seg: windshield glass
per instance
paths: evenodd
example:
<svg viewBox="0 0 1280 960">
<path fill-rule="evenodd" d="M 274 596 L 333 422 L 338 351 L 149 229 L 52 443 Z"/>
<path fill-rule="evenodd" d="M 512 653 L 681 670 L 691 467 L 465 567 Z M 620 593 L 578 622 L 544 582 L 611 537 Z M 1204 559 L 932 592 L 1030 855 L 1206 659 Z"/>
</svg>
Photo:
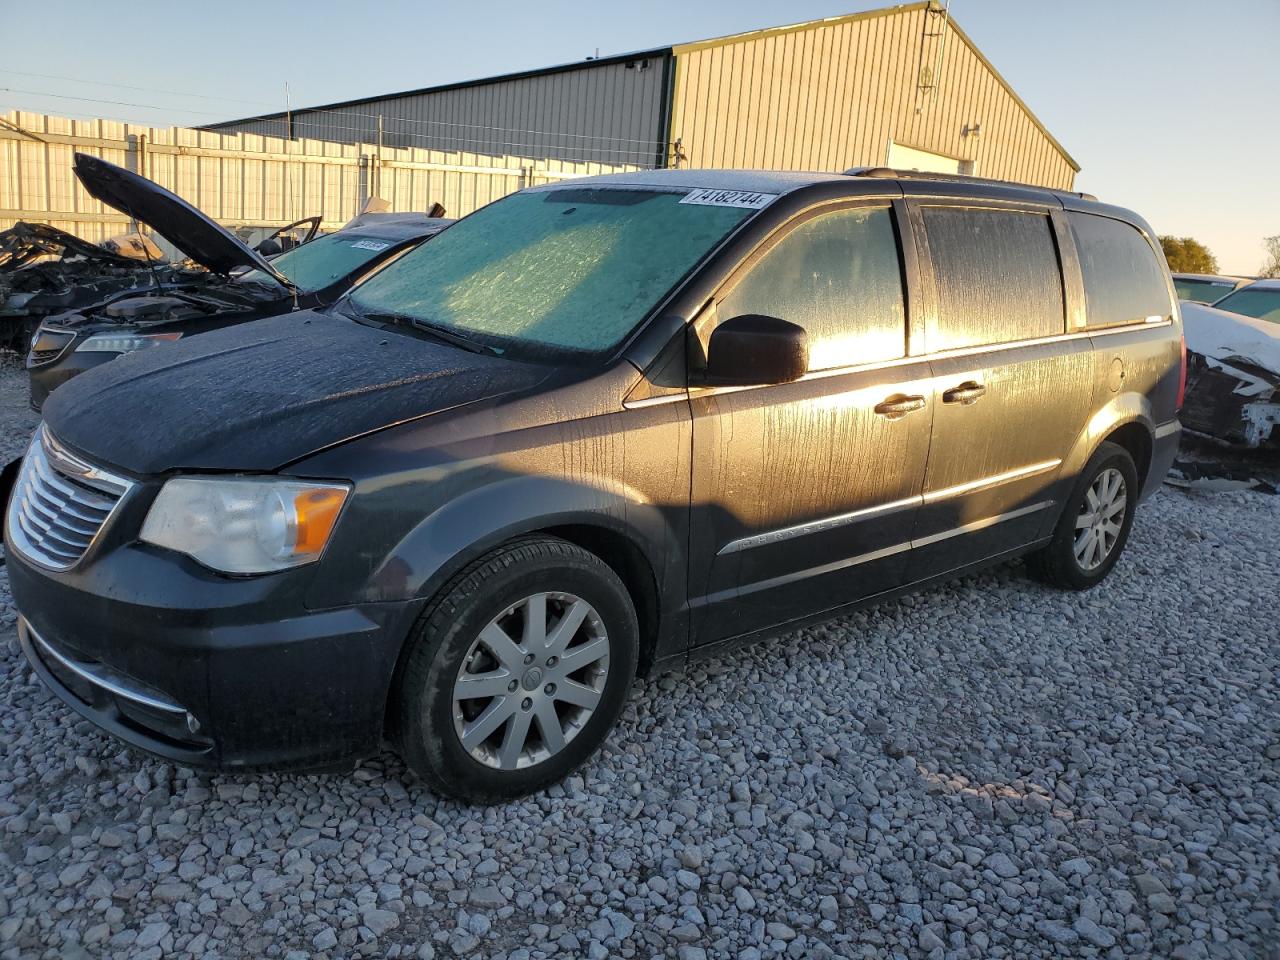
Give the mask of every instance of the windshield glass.
<svg viewBox="0 0 1280 960">
<path fill-rule="evenodd" d="M 1271 322 L 1280 323 L 1280 289 L 1256 288 L 1244 287 L 1212 304 L 1217 308 Z"/>
<path fill-rule="evenodd" d="M 477 211 L 357 287 L 349 299 L 364 314 L 388 313 L 463 336 L 497 349 L 529 354 L 599 353 L 617 345 L 719 240 L 771 198 L 756 194 L 752 204 L 709 201 L 706 191 L 659 192 L 650 190 L 594 187 L 528 192 L 511 195 Z"/>
<path fill-rule="evenodd" d="M 340 231 L 333 234 L 315 239 L 278 256 L 271 261 L 272 266 L 304 292 L 319 290 L 339 280 L 385 254 L 400 242 L 387 239 Z M 255 269 L 244 273 L 239 279 L 278 286 L 275 281 L 262 271 Z"/>
<path fill-rule="evenodd" d="M 1209 304 L 1222 297 L 1233 289 L 1234 285 L 1230 282 L 1183 279 L 1174 277 L 1174 284 L 1178 299 Z"/>
</svg>

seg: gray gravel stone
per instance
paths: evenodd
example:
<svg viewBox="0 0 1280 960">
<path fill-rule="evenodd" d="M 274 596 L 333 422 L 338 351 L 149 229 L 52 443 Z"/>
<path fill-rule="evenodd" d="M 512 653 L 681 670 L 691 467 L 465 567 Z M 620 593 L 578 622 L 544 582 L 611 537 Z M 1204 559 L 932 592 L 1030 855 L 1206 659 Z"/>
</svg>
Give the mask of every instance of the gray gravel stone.
<svg viewBox="0 0 1280 960">
<path fill-rule="evenodd" d="M 1108 948 L 1114 945 L 1116 941 L 1114 935 L 1098 925 L 1098 923 L 1086 916 L 1079 916 L 1074 924 L 1075 931 L 1090 942 L 1099 947 Z"/>
</svg>

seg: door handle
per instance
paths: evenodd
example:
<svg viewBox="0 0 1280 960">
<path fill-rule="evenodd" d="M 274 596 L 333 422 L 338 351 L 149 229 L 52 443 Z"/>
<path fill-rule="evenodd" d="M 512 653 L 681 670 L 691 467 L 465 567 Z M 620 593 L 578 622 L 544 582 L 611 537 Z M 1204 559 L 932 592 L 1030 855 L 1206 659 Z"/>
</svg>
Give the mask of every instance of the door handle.
<svg viewBox="0 0 1280 960">
<path fill-rule="evenodd" d="M 918 395 L 908 395 L 895 394 L 875 406 L 873 410 L 876 414 L 891 420 L 896 420 L 906 416 L 910 413 L 924 408 L 926 404 L 925 397 Z"/>
<path fill-rule="evenodd" d="M 982 384 L 975 381 L 968 381 L 956 387 L 950 388 L 942 393 L 943 403 L 959 403 L 965 405 L 971 405 L 986 393 L 986 387 Z"/>
</svg>

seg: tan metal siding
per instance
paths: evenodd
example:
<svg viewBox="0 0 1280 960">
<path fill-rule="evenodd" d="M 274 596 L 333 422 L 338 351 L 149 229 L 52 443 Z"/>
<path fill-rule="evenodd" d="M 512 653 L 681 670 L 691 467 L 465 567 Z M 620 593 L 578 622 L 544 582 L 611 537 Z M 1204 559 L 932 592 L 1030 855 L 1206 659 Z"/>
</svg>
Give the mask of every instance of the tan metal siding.
<svg viewBox="0 0 1280 960">
<path fill-rule="evenodd" d="M 941 18 L 919 5 L 772 30 L 675 48 L 676 76 L 670 137 L 680 140 L 687 166 L 833 170 L 885 164 L 889 139 L 914 148 L 974 162 L 976 174 L 1070 189 L 1075 171 L 1073 163 L 953 22 L 948 25 L 944 50 L 939 50 L 942 38 L 924 37 L 926 22 L 932 32 L 941 28 Z M 936 92 L 918 87 L 921 65 L 933 70 L 941 53 Z M 964 135 L 965 126 L 981 124 L 980 136 Z"/>
<path fill-rule="evenodd" d="M 628 68 L 626 63 L 585 64 L 580 68 L 423 93 L 399 95 L 328 109 L 300 109 L 292 117 L 294 137 L 345 142 L 378 143 L 378 120 L 382 118 L 383 144 L 389 146 L 576 161 L 654 166 L 665 143 L 661 130 L 664 61 L 662 56 L 648 56 L 648 66 Z M 285 119 L 276 117 L 211 126 L 222 133 L 243 132 L 279 137 L 287 135 Z"/>
<path fill-rule="evenodd" d="M 620 172 L 636 167 L 428 150 L 313 140 L 287 140 L 250 134 L 226 134 L 182 128 L 153 128 L 105 120 L 79 120 L 20 112 L 0 114 L 9 126 L 0 125 L 0 231 L 21 220 L 49 223 L 94 242 L 130 229 L 130 218 L 90 197 L 72 173 L 73 153 L 87 152 L 141 173 L 201 208 L 206 214 L 230 227 L 269 230 L 306 216 L 321 215 L 325 229 L 336 229 L 353 217 L 372 195 L 387 200 L 392 211 L 426 211 L 433 202 L 443 202 L 450 216 L 462 216 L 493 200 L 526 186 L 589 175 Z"/>
</svg>

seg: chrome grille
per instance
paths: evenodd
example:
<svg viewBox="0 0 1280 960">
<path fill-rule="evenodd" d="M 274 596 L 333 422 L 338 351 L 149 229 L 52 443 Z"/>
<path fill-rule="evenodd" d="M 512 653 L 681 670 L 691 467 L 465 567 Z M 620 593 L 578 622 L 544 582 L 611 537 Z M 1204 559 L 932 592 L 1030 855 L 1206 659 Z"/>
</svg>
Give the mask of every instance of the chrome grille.
<svg viewBox="0 0 1280 960">
<path fill-rule="evenodd" d="M 69 345 L 75 340 L 76 336 L 74 332 L 42 326 L 37 332 L 33 339 L 28 357 L 29 362 L 33 365 L 42 365 L 55 361 L 63 355 Z"/>
<path fill-rule="evenodd" d="M 56 570 L 70 569 L 83 557 L 123 497 L 133 486 L 132 482 L 87 463 L 65 449 L 41 425 L 32 441 L 12 494 L 7 517 L 8 542 L 20 553 L 37 564 Z"/>
</svg>

